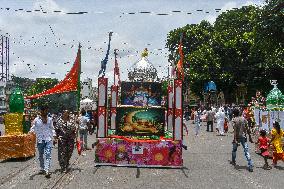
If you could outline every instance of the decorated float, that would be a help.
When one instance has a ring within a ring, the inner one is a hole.
[[[271,81],[271,83],[274,87],[273,88],[269,93],[266,98],[266,101],[262,100],[254,100],[256,101],[252,104],[255,104],[254,109],[254,118],[256,125],[261,131],[263,129],[270,132],[273,127],[273,123],[275,121],[279,122],[282,129],[284,129],[284,96],[277,86],[277,82],[275,81]],[[258,96],[261,94],[257,95]]]
[[[129,81],[119,81],[119,71],[116,57],[117,53],[115,50],[114,86],[112,84],[110,93],[111,99],[108,103],[108,79],[103,76],[98,78],[98,117],[97,140],[94,146],[95,150],[95,165],[99,166],[103,165],[120,166],[149,167],[162,167],[179,168],[183,167],[182,150],[183,133],[182,122],[182,80],[176,79],[169,83],[168,90],[168,100],[167,107],[163,106],[162,99],[162,85],[157,76],[157,71],[147,58],[148,54],[147,49],[142,53],[141,59],[135,63],[128,72],[128,77]]]
[[[255,140],[256,141],[259,136],[259,131],[264,130],[268,131],[267,132],[269,137],[271,138],[270,133],[273,128],[273,122],[278,121],[282,129],[284,129],[284,96],[277,86],[277,81],[273,80],[272,79],[271,83],[273,86],[273,88],[269,93],[266,98],[262,97],[261,93],[259,92],[258,91],[255,98],[253,98],[252,105],[250,109],[251,110],[251,114],[253,114],[253,121],[255,124],[255,130],[254,134]],[[258,154],[261,151],[258,149],[258,145],[256,145],[255,150]],[[270,147],[269,150],[270,155],[272,158],[272,147]]]
[[[24,158],[31,157],[35,155],[35,136],[32,134],[27,134],[27,128],[25,128],[23,111],[24,113],[24,100],[23,95],[20,89],[16,88],[11,94],[9,103],[10,113],[5,114],[4,119],[5,131],[5,135],[0,137],[0,160],[4,160],[14,158]]]
[[[28,134],[29,129],[25,123],[27,120],[22,119],[25,117],[30,116],[31,110],[31,104],[33,99],[35,99],[54,94],[65,93],[73,91],[77,91],[77,106],[79,110],[80,104],[80,84],[81,62],[81,54],[80,43],[76,59],[71,69],[63,80],[53,87],[44,91],[40,93],[29,96],[23,97],[22,92],[18,89],[14,90],[11,96],[9,105],[11,113],[6,114],[4,118],[5,131],[5,135],[0,137],[0,160],[15,158],[30,157],[35,155],[35,150],[36,138],[34,134]],[[26,107],[23,106],[26,104]],[[25,111],[25,114],[22,113]]]

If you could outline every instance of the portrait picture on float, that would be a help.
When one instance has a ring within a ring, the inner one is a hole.
[[[121,85],[121,104],[123,105],[144,106],[160,106],[161,104],[161,95],[162,87],[161,83],[155,82],[122,82]]]

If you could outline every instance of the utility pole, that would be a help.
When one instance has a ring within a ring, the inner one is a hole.
[[[9,38],[3,35],[1,35],[0,41],[1,39],[0,50],[1,48],[0,54],[1,58],[0,56],[1,64],[0,62],[1,67],[0,71],[1,71],[0,77],[0,81],[5,81],[5,82],[9,80],[10,75],[9,74],[9,47]]]

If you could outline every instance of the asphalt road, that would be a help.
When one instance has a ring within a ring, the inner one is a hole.
[[[78,156],[75,150],[72,159],[73,164],[70,172],[66,174],[61,174],[59,170],[59,165],[57,161],[57,149],[53,149],[52,176],[49,180],[42,175],[38,175],[38,163],[36,158],[32,158],[27,160],[17,160],[0,162],[0,188],[7,189],[15,188],[19,189],[62,188],[68,188],[72,189],[79,188],[140,188],[160,188],[164,189],[171,188],[196,188],[209,189],[222,188],[226,189],[233,188],[239,189],[242,188],[256,188],[273,189],[284,188],[284,163],[279,162],[279,167],[268,170],[262,169],[263,163],[263,158],[254,153],[254,145],[250,144],[250,151],[254,164],[254,172],[251,173],[247,171],[247,163],[244,156],[243,149],[240,147],[237,154],[237,166],[234,167],[228,163],[231,157],[232,139],[232,134],[230,133],[225,136],[216,136],[216,133],[206,132],[203,125],[201,129],[201,134],[197,137],[194,136],[194,125],[187,122],[189,131],[189,135],[185,137],[185,143],[188,147],[187,151],[183,150],[184,169],[172,169],[138,168],[116,167],[105,166],[99,167],[94,167],[94,151],[88,151],[86,156]],[[90,136],[90,144],[95,140],[94,136]]]

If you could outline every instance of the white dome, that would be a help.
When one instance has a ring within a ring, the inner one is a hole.
[[[129,80],[132,81],[141,81],[148,82],[155,81],[157,78],[157,71],[153,64],[149,62],[149,61],[146,57],[142,57],[138,62],[134,63],[134,64],[130,69],[128,75]]]

